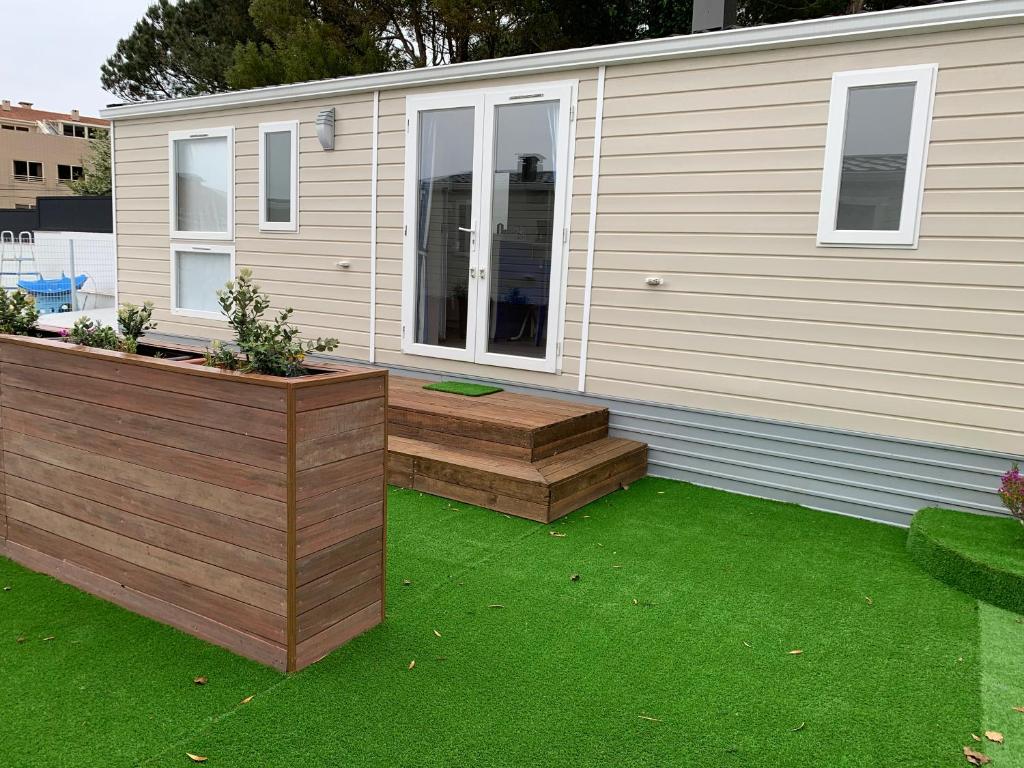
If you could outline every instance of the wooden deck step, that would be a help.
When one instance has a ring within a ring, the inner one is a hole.
[[[424,380],[392,376],[389,385],[388,417],[389,435],[447,446],[452,445],[494,456],[534,462],[606,437],[608,428],[608,409],[547,398],[504,392],[476,398],[423,389]]]
[[[646,474],[647,448],[646,444],[619,438],[603,437],[537,461],[484,453],[474,447],[456,447],[391,434],[388,443],[388,483],[548,523]]]

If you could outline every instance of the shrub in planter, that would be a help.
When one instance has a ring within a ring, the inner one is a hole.
[[[152,302],[146,301],[141,307],[133,304],[126,304],[119,308],[117,313],[119,334],[112,327],[101,324],[88,317],[79,318],[68,332],[60,334],[73,343],[89,347],[132,353],[138,353],[138,340],[145,331],[155,329],[158,325],[151,319],[154,306]]]
[[[1001,483],[998,493],[1003,504],[1012,515],[1024,525],[1024,477],[1021,473],[1018,465],[1014,463],[1009,471],[1002,476]]]
[[[339,340],[331,338],[302,341],[298,339],[298,330],[290,323],[291,307],[280,311],[274,320],[268,321],[262,319],[270,305],[270,299],[252,280],[251,270],[242,269],[237,279],[227,283],[224,290],[218,292],[218,302],[235,335],[234,343],[237,351],[215,341],[206,353],[207,365],[231,370],[287,377],[299,376],[309,373],[303,362],[309,353],[331,351],[337,348]]]
[[[12,291],[0,288],[0,333],[18,335],[28,335],[34,331],[39,317],[39,312],[31,295],[23,289],[19,288]]]

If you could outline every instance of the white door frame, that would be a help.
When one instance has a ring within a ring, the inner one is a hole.
[[[402,317],[402,352],[519,369],[556,372],[563,323],[569,222],[570,171],[573,165],[573,117],[578,81],[563,81],[555,83],[532,84],[473,91],[456,91],[435,95],[407,97],[406,131]],[[493,141],[495,108],[505,103],[559,101],[559,114],[555,200],[552,225],[552,243],[546,350],[543,359],[487,352],[488,307],[490,291],[490,231],[493,179]],[[416,263],[419,145],[419,115],[423,110],[475,107],[473,212],[472,222],[469,289],[467,293],[467,343],[466,350],[415,343]]]
[[[470,107],[474,109],[473,162],[474,181],[471,200],[470,267],[475,270],[480,239],[478,235],[481,186],[478,182],[481,173],[482,155],[480,143],[483,132],[484,100],[482,92],[454,92],[437,95],[408,97],[405,166],[402,319],[402,353],[466,361],[473,361],[475,352],[472,334],[475,324],[477,281],[467,276],[467,336],[465,349],[415,342],[416,320],[416,275],[418,232],[419,121],[421,112],[426,111]]]

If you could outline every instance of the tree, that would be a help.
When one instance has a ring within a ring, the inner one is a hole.
[[[107,131],[99,131],[97,136],[90,140],[90,153],[83,163],[83,175],[80,179],[76,179],[68,182],[69,188],[78,195],[110,195],[112,190],[111,151],[110,139]]]
[[[409,68],[422,67],[689,33],[693,0],[176,0],[158,0],[102,68],[103,87],[128,100],[163,98]],[[925,0],[738,0],[738,24],[750,26],[932,2]]]
[[[119,41],[115,53],[101,66],[101,81],[105,90],[129,101],[182,97],[228,90],[226,72],[233,62],[235,47],[239,42],[265,42],[249,13],[250,0],[180,0],[175,4],[167,0],[160,0],[151,5],[129,36]]]
[[[246,40],[235,44],[232,61],[225,74],[228,86],[237,89],[384,71],[398,66],[397,60],[379,35],[379,30],[368,25],[368,16],[353,3],[329,0],[252,0],[249,10],[251,20],[264,41]]]

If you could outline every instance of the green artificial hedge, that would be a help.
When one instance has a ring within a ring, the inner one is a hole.
[[[977,599],[1024,615],[1024,526],[1012,518],[988,516],[938,508],[928,508],[915,513],[907,539],[907,549],[913,560],[929,574]]]

